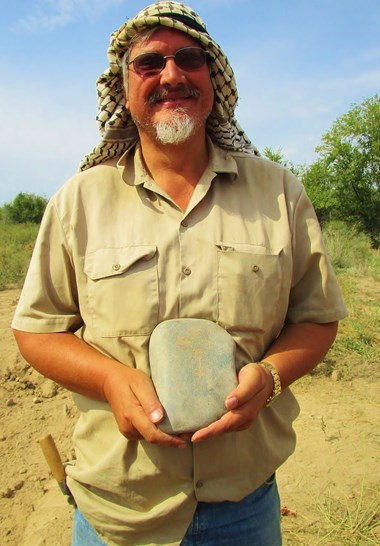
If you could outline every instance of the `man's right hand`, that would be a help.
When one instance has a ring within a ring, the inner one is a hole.
[[[166,434],[159,430],[156,425],[164,418],[164,410],[158,399],[153,385],[150,378],[143,372],[137,369],[133,369],[123,366],[117,370],[113,369],[108,373],[104,382],[104,396],[110,405],[112,409],[120,431],[128,440],[139,440],[143,439],[150,443],[165,446],[182,448],[189,444],[182,438]]]
[[[13,330],[20,350],[25,359],[38,371],[69,390],[97,400],[107,400],[110,405],[121,433],[130,440],[138,440],[143,439],[150,443],[165,446],[182,448],[188,445],[185,439],[163,433],[155,426],[164,418],[164,410],[158,399],[153,385],[148,375],[141,371],[122,364],[104,355],[70,332],[42,333],[32,333]]]

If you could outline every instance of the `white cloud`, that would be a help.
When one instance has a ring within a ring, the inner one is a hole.
[[[356,54],[352,54],[345,59],[345,63],[349,66],[354,65],[360,65],[364,63],[368,63],[377,62],[380,58],[380,47],[373,47],[366,50],[356,52]]]
[[[8,154],[18,153],[21,147],[27,155],[37,155],[43,157],[44,154],[52,156],[74,151],[88,135],[86,130],[90,122],[95,116],[95,103],[89,103],[87,97],[83,97],[79,103],[70,102],[67,98],[75,93],[75,88],[62,90],[52,87],[50,89],[34,84],[29,80],[27,84],[28,93],[24,93],[23,90],[0,88],[0,103],[7,106],[2,111],[2,123],[6,130],[0,133],[0,148]]]
[[[313,72],[308,71],[288,74],[278,64],[267,62],[260,62],[254,71],[245,70],[246,64],[240,60],[237,64],[237,76],[240,99],[237,115],[239,122],[255,144],[261,149],[268,146],[274,149],[281,148],[286,158],[296,163],[312,163],[315,159],[315,147],[320,143],[322,135],[329,131],[334,121],[351,108],[354,103],[361,103],[364,99],[377,93],[380,88],[380,69],[376,66],[364,67],[359,64],[345,71],[342,67],[334,73],[323,66],[317,66]]]
[[[55,28],[62,27],[78,19],[94,19],[109,9],[121,4],[123,0],[38,0],[33,4],[31,13],[22,19],[19,20],[17,26],[26,30],[32,31],[45,30],[54,30]]]
[[[321,88],[327,90],[340,90],[357,88],[364,89],[370,88],[371,89],[375,88],[380,89],[380,69],[375,68],[352,75],[344,75],[338,78],[334,78],[327,81],[321,84]]]
[[[225,5],[229,5],[231,4],[231,0],[193,0],[192,2],[192,6],[194,9],[203,8],[206,6],[208,6],[212,8],[216,7],[220,7]],[[247,3],[251,1],[252,0],[235,0],[234,5],[243,3]],[[184,3],[186,4],[186,0]]]
[[[99,135],[95,122],[95,107],[84,97],[80,103],[65,102],[63,93],[56,89],[42,89],[29,84],[27,94],[20,90],[0,88],[0,104],[6,105],[2,113],[2,122],[4,129],[0,134],[1,163],[0,168],[0,203],[11,201],[19,191],[33,192],[42,195],[50,196],[65,180],[75,172],[81,159],[99,142]]]

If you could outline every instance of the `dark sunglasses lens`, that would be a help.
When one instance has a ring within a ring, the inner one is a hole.
[[[181,69],[189,71],[196,70],[202,67],[206,61],[206,53],[203,49],[195,47],[187,47],[179,50],[175,53],[174,58],[176,63]],[[159,53],[151,53],[141,54],[134,59],[133,63],[134,69],[138,74],[146,76],[158,74],[164,67],[166,58]],[[171,56],[166,57],[170,58]]]
[[[158,53],[146,53],[139,56],[135,58],[134,63],[133,61],[135,71],[140,74],[147,74],[151,73],[158,72],[163,68],[163,56]]]
[[[194,47],[189,47],[178,50],[175,55],[175,59],[176,63],[181,69],[188,70],[196,70],[200,68],[205,64],[206,60],[206,54],[204,50],[199,48]]]

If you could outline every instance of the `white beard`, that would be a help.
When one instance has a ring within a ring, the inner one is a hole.
[[[188,114],[184,109],[179,107],[173,111],[171,119],[167,121],[160,121],[154,124],[154,128],[156,132],[156,139],[162,144],[167,145],[180,144],[189,139],[194,132],[196,125],[195,121]]]

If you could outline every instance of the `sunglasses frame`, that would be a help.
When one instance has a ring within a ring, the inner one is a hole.
[[[195,46],[187,46],[177,50],[173,55],[167,55],[165,56],[157,52],[150,52],[142,53],[138,55],[132,60],[127,62],[128,66],[132,64],[134,70],[138,75],[143,76],[154,76],[159,74],[166,66],[167,59],[174,59],[176,65],[182,70],[191,72],[198,70],[204,66],[208,61],[208,52],[201,47]],[[202,64],[198,67],[194,68],[184,68],[178,64],[176,57],[178,53],[185,50],[194,50],[201,51],[203,55],[203,60]],[[138,70],[135,65],[136,60],[147,55],[154,55],[162,59],[162,65],[160,68],[156,68],[144,71]]]

